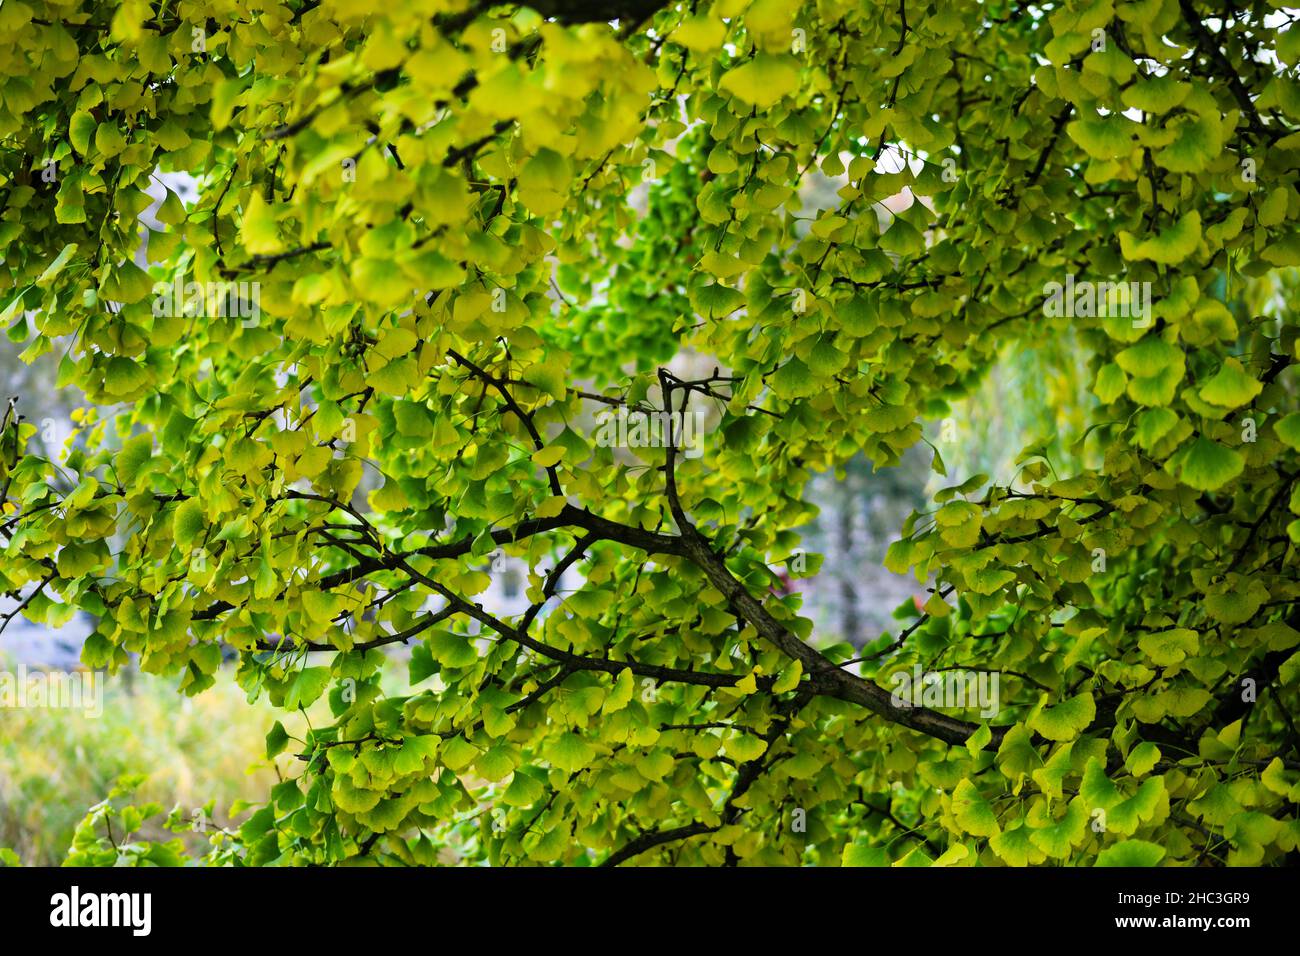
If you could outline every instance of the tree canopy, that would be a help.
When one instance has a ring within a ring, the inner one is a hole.
[[[1297,848],[1300,447],[1294,266],[1300,265],[1300,28],[1274,3],[948,0],[544,0],[527,7],[462,0],[30,0],[0,5],[0,301],[9,338],[28,358],[56,352],[60,379],[90,402],[64,455],[45,458],[21,396],[4,417],[0,589],[22,595],[27,617],[55,624],[81,609],[99,619],[82,660],[114,670],[130,659],[200,694],[236,652],[240,685],[291,713],[329,706],[301,740],[270,727],[267,756],[292,753],[294,770],[208,858],[251,865],[357,861],[603,864],[1253,864],[1278,862]],[[816,512],[806,482],[861,455],[882,469],[925,440],[1002,353],[1069,333],[1085,357],[1093,395],[1070,468],[1030,446],[1009,478],[962,474],[902,528],[886,562],[930,587],[931,599],[862,652],[812,629],[780,575],[817,573],[794,531]],[[997,713],[899,699],[893,675],[960,671],[999,676]],[[483,602],[494,552],[527,562],[527,610],[503,617]],[[170,172],[197,180],[196,201],[167,190],[141,245],[141,216]],[[664,439],[599,436],[617,415],[666,424]],[[409,682],[384,680],[385,647],[410,647]],[[112,863],[117,852],[88,828],[80,860]],[[808,199],[815,176],[834,183],[829,203]]]

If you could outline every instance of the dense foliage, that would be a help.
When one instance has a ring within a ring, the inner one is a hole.
[[[132,655],[192,695],[212,685],[230,648],[242,687],[291,712],[327,699],[331,717],[295,741],[276,723],[266,747],[300,759],[236,835],[218,835],[210,860],[261,864],[355,860],[727,864],[1279,863],[1300,842],[1300,735],[1296,735],[1300,439],[1291,269],[1300,264],[1300,29],[1268,2],[872,0],[546,0],[529,8],[461,0],[9,1],[0,6],[0,287],[5,326],[30,357],[57,350],[61,377],[94,403],[60,461],[29,448],[39,410],[12,406],[5,418],[0,588],[26,595],[26,616],[55,624],[80,607],[100,618],[83,661],[116,669]],[[816,511],[803,492],[810,475],[862,455],[888,468],[1007,350],[1069,334],[1096,394],[1069,474],[1031,447],[1010,482],[965,474],[905,526],[887,561],[931,587],[932,599],[860,659],[812,631],[781,576],[817,573],[793,532]],[[891,696],[894,673],[999,672],[997,712],[922,706]],[[612,447],[597,434],[615,410],[701,413],[696,447]],[[528,561],[527,611],[498,617],[481,602],[496,551]],[[172,170],[198,179],[197,202],[168,193],[137,257],[148,185]],[[1051,296],[1067,280],[1147,288],[1151,300]],[[409,688],[381,688],[382,648],[409,645]],[[255,310],[192,302],[186,283],[242,292]],[[88,826],[77,859],[112,862],[118,851]],[[803,201],[818,174],[839,189],[825,209]]]

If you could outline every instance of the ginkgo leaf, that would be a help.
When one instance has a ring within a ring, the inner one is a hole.
[[[1204,169],[1220,153],[1222,142],[1222,132],[1216,110],[1214,116],[1208,112],[1190,113],[1176,116],[1165,129],[1171,140],[1168,145],[1151,153],[1153,161],[1161,167],[1176,173],[1194,173]],[[1183,105],[1191,103],[1197,97],[1188,96]]]
[[[962,830],[974,836],[991,837],[996,836],[1000,831],[995,814],[978,790],[969,780],[961,780],[952,796],[953,813]]]
[[[503,795],[504,801],[511,806],[518,807],[530,807],[543,797],[545,791],[542,785],[536,781],[529,775],[516,770]]]
[[[1261,383],[1244,371],[1239,361],[1229,358],[1220,367],[1217,373],[1203,385],[1199,393],[1201,400],[1230,409],[1249,403],[1259,394],[1263,387]]]
[[[587,765],[594,758],[594,751],[590,744],[575,732],[563,733],[551,743],[546,752],[547,759],[556,767],[570,773],[578,771]]]
[[[84,156],[88,153],[91,141],[98,125],[93,116],[88,111],[82,110],[74,114],[69,124],[69,139],[74,149],[80,154]]]
[[[369,300],[383,306],[396,306],[412,299],[412,284],[400,267],[390,259],[365,258],[359,261],[353,274],[353,281],[359,293]]]
[[[1057,741],[1074,739],[1090,725],[1095,715],[1095,706],[1092,694],[1085,692],[1043,709],[1030,721],[1030,727],[1047,739]]]
[[[490,781],[497,781],[503,779],[511,773],[515,766],[515,760],[508,748],[504,747],[495,747],[480,754],[473,765],[476,773],[484,779]]]
[[[1028,826],[1020,825],[1002,830],[990,839],[989,844],[998,857],[1011,866],[1020,867],[1040,864],[1046,859],[1046,855],[1031,839],[1032,830]]]
[[[1115,360],[1122,370],[1136,377],[1150,377],[1174,367],[1181,373],[1184,363],[1184,356],[1182,350],[1157,336],[1149,335],[1137,344],[1118,353]]]
[[[173,512],[172,529],[173,538],[181,548],[189,548],[194,542],[205,526],[205,522],[201,503],[196,499],[190,498],[180,503]]]
[[[602,705],[602,712],[606,714],[612,714],[626,707],[631,700],[635,687],[633,674],[630,668],[624,667],[614,680],[614,685]]]
[[[727,31],[726,25],[718,18],[705,15],[696,15],[685,19],[670,35],[671,40],[698,52],[710,52],[719,49]]]
[[[443,765],[454,772],[458,772],[471,765],[481,751],[462,736],[457,735],[442,743],[439,754],[439,759]]]
[[[1138,442],[1144,449],[1151,450],[1155,444],[1172,430],[1179,420],[1177,413],[1167,408],[1152,408],[1139,415],[1137,419],[1136,435]]]
[[[1105,364],[1098,372],[1094,392],[1102,402],[1108,403],[1113,401],[1123,394],[1128,380],[1123,370],[1114,362]]]
[[[759,54],[724,74],[719,84],[719,88],[750,104],[766,109],[797,90],[799,85],[799,69],[792,57],[767,54]]]
[[[738,762],[746,762],[756,759],[767,750],[767,744],[762,739],[750,734],[740,734],[731,737],[724,741],[723,747],[726,753]]]
[[[282,244],[279,238],[276,219],[272,208],[255,192],[250,198],[241,223],[241,237],[245,247],[249,253],[258,255],[273,254],[282,250]]]
[[[1244,460],[1239,453],[1201,435],[1180,453],[1178,476],[1183,483],[1202,491],[1215,491],[1240,475],[1244,467]]]
[[[845,845],[841,858],[841,865],[845,867],[882,867],[891,865],[887,850],[882,847],[875,847],[865,844],[850,843]]]
[[[329,682],[330,676],[329,667],[305,667],[295,676],[285,699],[285,706],[290,709],[310,706],[321,696]]]
[[[1180,663],[1190,654],[1195,654],[1200,644],[1196,632],[1188,628],[1173,628],[1144,635],[1139,638],[1139,645],[1144,653],[1157,665],[1166,666]]]
[[[77,243],[67,243],[48,265],[36,280],[38,285],[50,282],[61,272],[77,251],[79,247]]]
[[[135,484],[137,479],[153,459],[153,435],[148,432],[143,432],[126,440],[114,460],[114,468],[119,482],[124,486],[129,487]]]
[[[94,137],[95,148],[99,154],[111,157],[122,152],[126,145],[125,139],[115,123],[107,122],[102,122],[97,124]]]
[[[1300,450],[1300,412],[1291,412],[1277,421],[1274,426],[1275,433],[1280,440],[1290,447]]]
[[[1161,757],[1161,752],[1156,745],[1148,741],[1143,741],[1133,748],[1130,752],[1125,762],[1125,769],[1136,777],[1143,776],[1153,768]]]
[[[813,394],[816,390],[816,382],[808,366],[796,357],[792,357],[775,372],[772,381],[773,387],[781,397],[793,399]]]
[[[1095,865],[1099,867],[1152,867],[1157,865],[1166,854],[1166,850],[1157,844],[1145,840],[1135,839],[1126,839],[1103,849],[1098,856]]]
[[[744,295],[738,291],[717,283],[701,286],[692,295],[693,304],[700,313],[710,318],[726,317],[745,305]]]
[[[1049,857],[1055,859],[1065,859],[1083,838],[1087,830],[1087,815],[1081,801],[1077,797],[1067,805],[1067,811],[1061,819],[1031,830],[1030,839],[1032,843]]]
[[[1171,74],[1160,76],[1148,76],[1131,85],[1122,95],[1122,100],[1127,107],[1158,115],[1168,113],[1180,105],[1191,90],[1190,85]]]
[[[1288,187],[1280,186],[1270,192],[1266,198],[1259,204],[1257,216],[1258,222],[1263,226],[1275,226],[1284,221],[1287,215],[1291,191]]]
[[[343,606],[343,600],[341,596],[335,594],[309,589],[301,592],[300,597],[304,608],[311,620],[317,623],[324,623],[330,621],[339,613]]]
[[[1176,222],[1156,235],[1139,241],[1126,232],[1120,232],[1121,247],[1126,260],[1148,260],[1163,264],[1177,264],[1192,255],[1196,250],[1201,238],[1202,226],[1199,211],[1191,210]]]
[[[557,445],[551,445],[534,452],[531,457],[533,462],[539,466],[544,468],[548,468],[558,464],[563,457],[566,450],[563,446]]]
[[[439,631],[426,640],[431,656],[443,666],[452,668],[467,667],[475,663],[478,658],[477,651],[466,637],[446,631]]]
[[[1066,127],[1067,134],[1093,158],[1104,160],[1117,159],[1127,155],[1135,146],[1133,123],[1122,115],[1113,115],[1106,117],[1095,116],[1070,122]]]

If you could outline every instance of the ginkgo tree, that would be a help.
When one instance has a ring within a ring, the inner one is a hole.
[[[1254,864],[1282,862],[1299,842],[1300,447],[1294,266],[1300,265],[1300,24],[1279,2],[950,0],[545,0],[529,6],[460,0],[159,0],[8,0],[0,6],[0,304],[9,340],[29,358],[51,351],[88,404],[63,455],[48,460],[32,442],[35,411],[19,396],[4,417],[0,582],[32,620],[56,625],[80,609],[98,619],[82,660],[113,671],[130,661],[200,694],[236,655],[238,683],[286,712],[265,743],[292,770],[206,857],[245,865],[460,860],[510,864]],[[818,573],[795,533],[815,512],[807,478],[861,455],[887,469],[945,418],[1001,354],[1067,332],[1086,354],[1094,401],[1070,471],[1031,446],[1010,476],[961,475],[901,528],[887,565],[914,574],[930,598],[864,649],[815,633],[781,578]],[[898,696],[894,675],[961,670],[999,677],[996,714]],[[527,564],[527,610],[502,616],[483,599],[498,551]],[[668,440],[613,446],[595,435],[611,413],[665,420]],[[118,860],[101,822],[122,808],[105,803],[88,818],[73,849],[79,863]],[[1151,307],[1108,294],[1045,311],[1045,288],[1144,288]],[[167,172],[195,178],[195,201],[156,188]],[[394,645],[410,649],[402,688],[383,680]],[[705,422],[697,455],[676,440],[691,415]],[[835,190],[830,204],[809,201],[814,178]],[[152,847],[141,862],[176,861],[172,849]]]

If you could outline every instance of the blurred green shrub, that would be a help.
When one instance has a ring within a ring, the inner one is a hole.
[[[237,799],[259,799],[276,780],[275,770],[265,758],[265,734],[275,719],[264,699],[250,707],[242,690],[224,678],[206,694],[191,699],[176,693],[173,681],[139,673],[104,678],[103,716],[91,718],[77,710],[46,708],[0,708],[0,847],[11,848],[24,865],[59,865],[65,860],[76,829],[91,808],[108,798],[123,775],[144,775],[135,797],[178,812],[193,821],[193,828],[180,837],[189,851],[201,855],[209,846],[202,829],[228,825],[227,811]],[[144,822],[141,838],[164,841],[173,839],[160,820]]]

